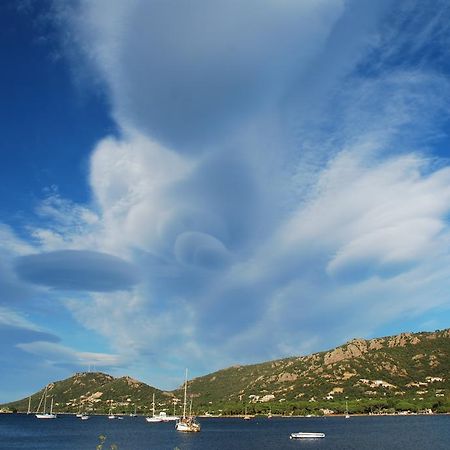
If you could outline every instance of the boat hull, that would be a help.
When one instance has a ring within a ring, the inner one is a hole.
[[[177,422],[175,426],[176,430],[182,432],[200,432],[201,429],[200,424],[194,421],[186,421],[180,420],[182,421]]]
[[[57,415],[55,414],[35,414],[36,418],[41,419],[53,419],[57,418]]]
[[[160,423],[164,421],[161,418],[157,417],[146,417],[146,421],[150,423]]]

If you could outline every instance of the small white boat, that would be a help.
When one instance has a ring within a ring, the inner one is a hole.
[[[154,416],[150,417],[146,417],[146,421],[150,423],[158,423],[163,422],[163,420],[157,416]]]
[[[80,417],[81,420],[87,420],[91,417],[89,415],[85,414],[81,414]]]
[[[108,419],[115,419],[118,417],[112,413],[112,407],[113,401],[111,398],[110,403],[110,405]]]
[[[247,413],[247,406],[245,406],[245,413],[243,419],[246,420],[251,420],[252,418],[252,416]]]
[[[155,395],[153,392],[152,403],[152,409],[153,413],[151,417],[146,417],[146,421],[150,423],[159,423],[163,421],[162,417],[161,419],[161,413],[159,417],[155,415]]]
[[[180,418],[179,416],[173,415],[167,415],[166,412],[162,411],[161,411],[158,417],[160,418],[162,422],[178,421]]]
[[[291,439],[307,439],[324,438],[325,436],[325,434],[324,433],[314,432],[299,432],[295,433],[291,433],[290,438]]]

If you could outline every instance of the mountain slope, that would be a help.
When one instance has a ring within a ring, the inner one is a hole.
[[[78,373],[67,379],[47,385],[47,398],[53,397],[56,411],[65,412],[76,412],[80,410],[89,412],[104,413],[108,412],[111,406],[114,413],[128,413],[134,411],[134,405],[142,412],[147,412],[152,401],[153,394],[164,403],[170,403],[170,395],[146,384],[128,377],[115,378],[110,375],[98,372],[92,373]],[[11,410],[26,411],[28,407],[28,398],[3,405]],[[36,410],[45,388],[32,395],[32,410]]]
[[[305,356],[287,358],[258,364],[232,367],[189,381],[189,391],[198,412],[209,412],[231,414],[241,413],[246,406],[250,412],[259,413],[269,412],[288,414],[297,413],[343,412],[346,402],[352,412],[365,412],[403,410],[416,410],[450,411],[450,329],[435,332],[405,333],[399,335],[368,340],[354,339],[334,349]],[[48,385],[48,395],[54,397],[57,411],[74,412],[80,409],[102,413],[109,411],[111,400],[115,412],[132,412],[135,403],[140,413],[149,413],[153,392],[157,399],[157,409],[173,412],[173,404],[179,405],[183,396],[182,388],[169,392],[164,392],[129,377],[116,378],[102,373],[79,373],[70,378]],[[28,398],[2,406],[10,410],[27,411]],[[42,394],[42,390],[33,395],[34,410]]]
[[[414,400],[428,399],[433,400],[448,399],[450,388],[449,370],[450,366],[450,329],[429,333],[406,333],[396,336],[369,340],[355,339],[331,351],[316,353],[308,356],[289,358],[252,365],[231,367],[190,381],[190,391],[196,398],[196,403],[206,405],[221,403],[279,403],[297,401],[337,401],[370,399],[390,397]]]

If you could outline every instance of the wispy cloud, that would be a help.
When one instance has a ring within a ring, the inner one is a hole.
[[[49,364],[65,367],[69,367],[73,370],[77,370],[81,367],[88,367],[93,366],[102,370],[113,369],[119,366],[123,366],[125,361],[117,355],[87,352],[79,352],[58,343],[54,343],[45,341],[33,341],[35,342],[17,344],[18,348],[35,355]]]

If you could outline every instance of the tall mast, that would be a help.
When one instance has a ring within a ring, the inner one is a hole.
[[[153,417],[155,417],[155,393],[153,393],[152,406],[153,413]]]
[[[188,370],[186,367],[185,378],[185,383],[184,396],[183,413],[183,418],[186,418],[186,410],[187,392],[187,384]]]
[[[52,414],[53,410],[53,397],[52,395],[51,402],[50,414]]]
[[[44,403],[44,407],[43,412],[45,415],[46,411],[46,407],[47,391],[47,387],[45,390]]]
[[[29,398],[28,407],[27,414],[30,414],[31,412],[31,395]]]
[[[44,391],[44,392],[41,398],[36,412],[39,413],[41,406],[46,394],[46,387]]]

